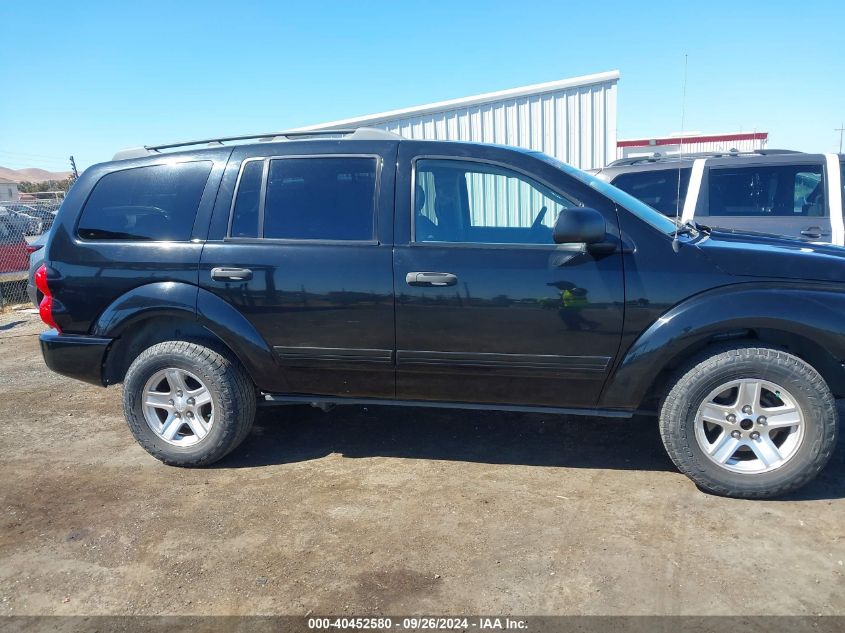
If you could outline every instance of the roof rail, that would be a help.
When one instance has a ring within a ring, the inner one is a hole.
[[[356,129],[306,130],[296,130],[259,134],[220,137],[156,145],[147,145],[137,148],[132,148],[118,151],[113,157],[114,161],[148,156],[160,153],[164,150],[200,145],[213,146],[235,141],[256,140],[260,142],[271,142],[279,140],[300,140],[330,137],[338,137],[347,140],[397,140],[403,137],[383,129],[361,127]]]
[[[797,150],[779,149],[760,149],[741,151],[737,150],[696,152],[692,153],[666,155],[658,153],[648,156],[641,156],[618,159],[608,164],[608,167],[615,166],[628,166],[646,163],[657,163],[690,160],[701,158],[713,158],[747,156],[753,156],[758,155],[763,156],[789,154],[796,154],[805,153]]]

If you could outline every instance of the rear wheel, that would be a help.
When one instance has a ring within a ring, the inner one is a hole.
[[[168,464],[183,466],[203,466],[217,461],[236,448],[248,435],[254,419],[256,403],[255,389],[242,367],[234,360],[219,352],[199,344],[182,341],[170,341],[154,345],[140,354],[130,366],[124,381],[124,410],[128,425],[139,444],[155,457]]]
[[[739,347],[714,351],[697,358],[681,371],[660,409],[660,429],[665,447],[676,466],[703,489],[721,495],[748,498],[761,498],[781,495],[796,489],[815,477],[829,459],[835,446],[838,421],[834,398],[823,378],[806,362],[786,352],[768,348]]]

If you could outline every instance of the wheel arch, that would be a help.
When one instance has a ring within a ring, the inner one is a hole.
[[[231,354],[239,361],[255,384],[260,388],[279,390],[280,371],[272,351],[248,320],[233,307],[212,293],[189,284],[172,282],[154,282],[134,289],[113,302],[103,313],[92,328],[92,335],[113,339],[105,358],[103,368],[103,382],[108,385],[121,382],[131,362],[145,349],[157,343],[169,340],[187,340],[204,343],[218,350]]]
[[[805,360],[820,373],[836,396],[845,396],[845,372],[842,361],[845,357],[845,293],[829,287],[815,288],[766,284],[741,284],[707,292],[687,300],[669,310],[642,333],[619,359],[603,389],[599,407],[638,409],[661,397],[676,370],[691,357],[709,347],[732,344],[764,345],[784,350]]]

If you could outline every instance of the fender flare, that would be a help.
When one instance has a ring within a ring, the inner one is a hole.
[[[824,284],[774,283],[747,283],[725,286],[693,296],[674,306],[660,317],[636,339],[618,361],[604,387],[598,406],[605,408],[637,409],[648,394],[658,374],[688,350],[696,350],[723,336],[746,332],[776,332],[780,338],[801,342],[812,349],[818,359],[816,369],[828,379],[835,393],[845,388],[845,373],[841,361],[845,360],[845,291]]]
[[[90,333],[94,336],[109,338],[118,338],[128,329],[144,320],[155,317],[196,318],[196,296],[198,288],[189,283],[168,281],[169,282],[153,282],[136,287],[117,298],[102,312],[92,327]]]
[[[284,383],[280,368],[271,349],[254,327],[237,309],[213,293],[188,283],[167,281],[150,283],[135,288],[118,298],[104,310],[91,329],[91,335],[99,337],[117,339],[142,322],[152,318],[179,319],[193,321],[207,330],[223,343],[239,360],[258,387],[276,391],[283,391]],[[108,375],[109,353],[105,359],[104,375]]]

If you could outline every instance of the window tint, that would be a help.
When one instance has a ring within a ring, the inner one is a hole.
[[[258,226],[260,195],[264,162],[259,160],[248,162],[244,165],[238,185],[235,203],[233,209],[230,236],[235,237],[258,237]]]
[[[498,166],[471,161],[423,159],[416,162],[414,201],[415,205],[414,240],[443,242],[553,244],[552,229],[560,212],[578,205],[574,201],[564,198],[547,187],[519,173]]]
[[[840,183],[841,181],[842,195],[842,206],[845,210],[845,160],[841,164],[841,178]]]
[[[709,175],[709,215],[714,216],[800,217],[819,217],[827,215],[825,201],[822,165],[788,166],[766,166],[739,168],[711,169]]]
[[[86,239],[155,240],[186,241],[190,239],[198,206],[212,166],[212,161],[202,161],[134,168],[111,173],[103,176],[94,188],[82,212],[78,232],[79,236]]]
[[[673,217],[682,209],[688,188],[690,176],[690,168],[633,172],[618,176],[611,184],[632,195],[667,216]],[[680,174],[680,199],[679,195],[679,172]]]
[[[376,158],[340,157],[307,158],[275,159],[270,161],[264,213],[264,238],[283,239],[373,240],[377,163]]]

